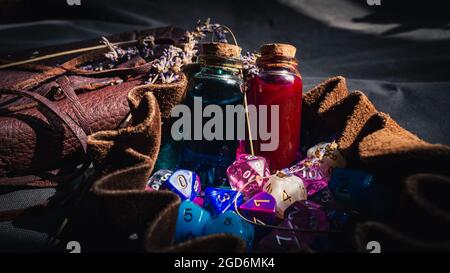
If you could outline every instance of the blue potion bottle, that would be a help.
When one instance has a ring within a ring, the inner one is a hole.
[[[196,73],[190,78],[187,90],[186,103],[191,111],[191,139],[183,141],[183,151],[181,163],[181,167],[195,172],[200,175],[203,186],[224,187],[229,187],[226,177],[226,169],[235,159],[238,142],[238,126],[245,128],[245,123],[239,118],[239,114],[233,115],[232,125],[227,121],[226,106],[242,106],[243,96],[241,89],[243,83],[242,72],[242,62],[240,58],[241,47],[223,43],[206,43],[201,45],[201,53],[198,58],[198,63],[200,67],[200,71]],[[204,111],[208,106],[223,112],[218,115]],[[215,126],[210,126],[213,118]],[[215,132],[208,136],[206,132]],[[201,110],[202,116],[197,115]]]

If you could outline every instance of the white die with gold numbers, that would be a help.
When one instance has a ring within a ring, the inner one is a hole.
[[[264,191],[270,194],[275,198],[276,202],[276,213],[277,217],[283,219],[284,217],[284,211],[292,204],[297,201],[306,200],[307,198],[307,192],[302,179],[294,175],[284,173],[286,172],[279,171],[278,173],[271,176],[263,188]]]

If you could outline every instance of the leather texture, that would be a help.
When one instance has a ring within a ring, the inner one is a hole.
[[[57,65],[58,59],[52,59],[50,64],[42,63],[34,63],[0,71],[0,186],[31,185],[24,176],[35,175],[43,177],[46,172],[59,172],[61,167],[72,168],[84,162],[83,151],[86,147],[86,141],[80,142],[77,136],[58,115],[56,111],[63,113],[87,134],[105,130],[116,130],[123,124],[130,111],[127,95],[130,90],[139,85],[144,85],[146,75],[152,64],[142,59],[130,61],[115,68],[101,71],[92,71],[80,69],[81,65],[100,60],[106,50],[96,50],[67,59],[60,58],[61,65]],[[184,31],[178,28],[167,27],[116,35],[107,38],[111,41],[119,41],[124,38],[137,40],[140,35],[154,35],[157,43],[168,44],[176,44],[181,43]],[[24,91],[46,98],[52,106],[44,107],[41,102],[17,92]],[[70,45],[53,48],[54,52],[70,49]],[[92,43],[87,42],[77,47],[89,47]],[[49,107],[58,110],[49,112]],[[54,186],[51,182],[44,185]]]

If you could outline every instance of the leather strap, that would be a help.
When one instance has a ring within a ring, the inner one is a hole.
[[[85,110],[79,101],[77,96],[74,90],[71,86],[70,82],[67,76],[63,76],[59,78],[58,78],[56,82],[60,85],[61,90],[62,90],[66,97],[71,103],[71,105],[78,120],[78,124],[82,127],[83,131],[88,135],[92,133],[92,131],[89,124],[93,123],[92,122],[92,118],[91,117],[87,115]]]
[[[15,90],[1,90],[0,93],[8,93],[26,97],[34,100],[56,115],[71,131],[77,138],[81,145],[85,159],[87,158],[87,136],[85,131],[79,126],[66,114],[62,112],[48,99],[38,94],[32,92]],[[90,164],[89,160],[85,160],[81,168],[70,174],[63,176],[54,175],[51,177],[47,177],[52,174],[47,173],[42,175],[43,176],[32,175],[17,177],[0,178],[0,184],[7,186],[8,185],[15,185],[13,186],[24,185],[41,180],[43,183],[50,178],[50,180],[67,180],[76,177],[87,169]],[[79,113],[83,113],[83,109],[70,85],[68,78],[64,76],[59,83],[63,91],[66,95],[74,104],[75,113],[79,112],[78,120],[83,122],[88,131],[91,129],[86,124],[86,116]],[[48,206],[48,201],[31,207],[9,210],[0,212],[0,221],[5,221],[12,220],[26,213],[33,213]]]
[[[70,131],[75,135],[81,146],[85,155],[87,152],[87,136],[85,132],[82,128],[75,123],[67,114],[60,111],[51,101],[44,97],[38,94],[32,92],[26,91],[16,90],[2,89],[0,93],[7,93],[15,95],[23,96],[34,100],[51,112],[57,116],[64,124],[66,124]]]

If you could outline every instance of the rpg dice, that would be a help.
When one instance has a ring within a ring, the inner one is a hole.
[[[256,252],[268,252],[272,253],[277,252],[301,252],[304,248],[298,236],[295,232],[288,230],[278,230],[276,229],[261,239],[256,247]],[[284,228],[291,229],[295,228],[289,220],[284,220],[279,226]]]
[[[169,170],[163,169],[156,171],[149,179],[148,178],[146,190],[151,191],[155,190],[159,190],[162,186],[168,179],[172,174],[173,172]]]
[[[289,172],[301,178],[307,190],[308,197],[313,195],[324,188],[328,185],[328,178],[323,174],[320,166],[321,162],[315,158],[306,158],[289,168]]]
[[[330,225],[325,210],[318,204],[311,201],[304,200],[296,202],[288,208],[285,212],[285,220],[289,220],[295,228],[307,229],[325,231],[329,230]],[[301,232],[303,233],[299,233],[300,239],[303,244],[310,245],[314,241],[315,235],[314,233]]]
[[[237,196],[237,208],[241,205],[243,201],[243,196],[237,191],[229,189],[226,189],[209,187],[205,189],[204,206],[205,208],[209,209],[212,214],[215,215],[222,213],[228,210],[234,210],[235,205],[234,201]]]
[[[163,187],[172,191],[179,195],[182,200],[192,200],[199,194],[201,190],[200,179],[198,175],[194,172],[180,169],[174,172],[164,184]]]
[[[204,230],[211,219],[210,213],[192,202],[188,200],[182,202],[179,208],[178,216],[176,225],[176,229],[175,238],[176,242],[180,242],[188,240],[195,238],[204,234]]]
[[[381,219],[387,215],[390,207],[392,207],[394,202],[394,196],[377,184],[374,178],[371,174],[361,170],[336,168],[333,171],[331,179],[329,183],[329,187],[338,201],[341,201],[353,209],[365,214]],[[379,201],[383,199],[383,203]]]
[[[226,211],[218,216],[206,226],[205,235],[215,234],[220,233],[225,233],[234,235],[243,239],[247,244],[248,249],[251,249],[253,245],[254,235],[255,232],[252,224],[250,224],[244,220],[233,211]]]
[[[265,185],[264,184],[263,190],[273,196],[276,202],[276,217],[283,219],[285,210],[296,201],[305,200],[307,199],[307,193],[304,185],[302,179],[285,171],[280,171],[276,174],[271,176]]]
[[[242,191],[246,197],[250,197],[259,192],[260,192],[264,181],[263,177],[266,177],[270,175],[270,173],[267,162],[264,157],[250,155],[246,154],[242,154],[238,156],[236,161],[228,167],[227,172],[227,176],[231,187],[235,190],[242,190]],[[253,181],[246,186],[245,186],[249,181]]]
[[[265,224],[274,224],[276,220],[276,202],[273,196],[266,192],[260,192],[239,207],[239,210],[246,218],[255,222],[262,222]]]
[[[193,201],[194,203],[201,207],[205,206],[204,205],[204,198],[198,196],[194,198]]]
[[[319,204],[320,205],[327,211],[332,211],[330,210],[336,209],[337,205],[336,201],[332,193],[328,187],[326,187],[316,193],[308,199]]]
[[[320,160],[320,167],[323,173],[326,177],[330,177],[333,169],[338,167],[343,169],[346,165],[346,161],[339,151],[338,146],[336,142],[326,143],[322,142],[308,149],[307,154],[307,158],[316,158]]]

